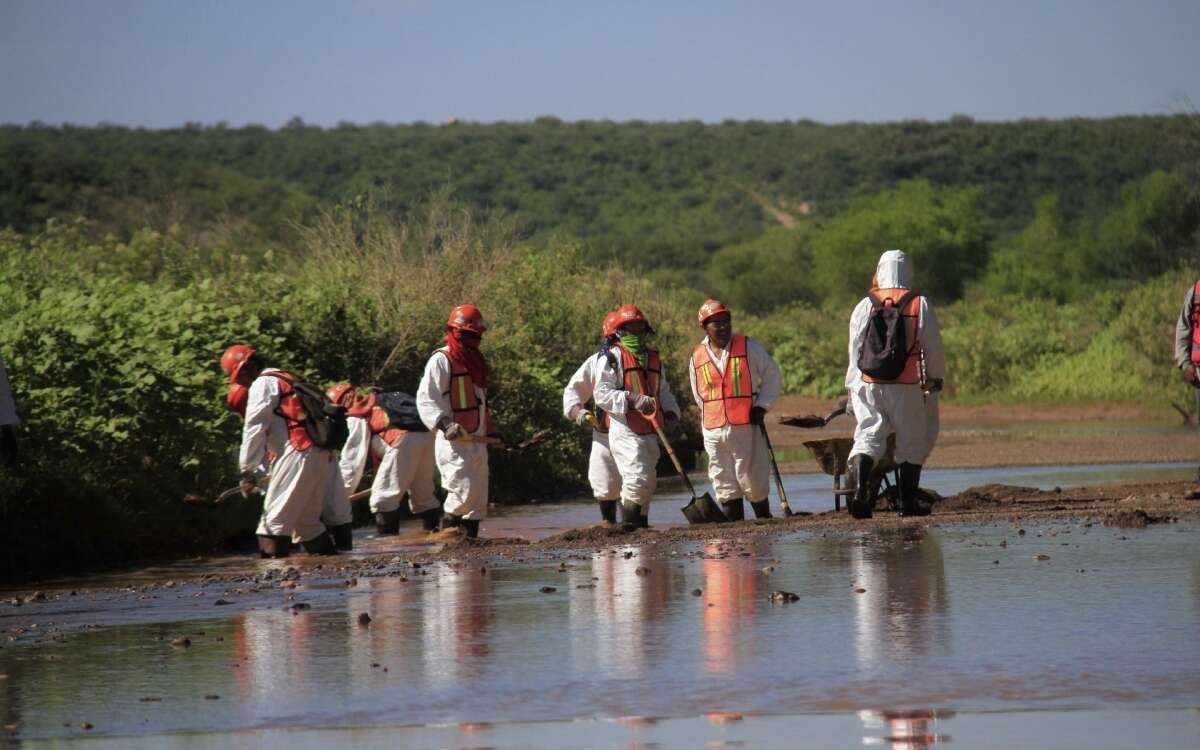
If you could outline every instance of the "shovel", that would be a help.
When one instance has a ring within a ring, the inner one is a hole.
[[[780,506],[784,516],[789,517],[794,514],[789,505],[784,487],[768,432],[765,424],[760,423],[760,428],[765,441],[773,472],[776,484],[777,491],[780,498]]]
[[[656,413],[648,419],[654,427],[659,439],[669,455],[671,461],[692,497],[689,503],[681,509],[689,523],[694,524],[725,522],[729,520],[708,492],[701,496],[697,496],[689,477],[684,470],[674,450],[670,444],[661,426],[659,417]]]

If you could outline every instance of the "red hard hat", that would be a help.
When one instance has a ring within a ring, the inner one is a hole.
[[[618,329],[626,324],[638,321],[646,323],[648,331],[653,332],[653,329],[648,320],[639,308],[635,305],[631,304],[620,306],[616,311],[617,318],[614,330]]]
[[[230,410],[240,415],[244,418],[247,406],[249,388],[237,383],[233,383],[230,388],[227,395],[227,404]]]
[[[328,388],[325,392],[326,397],[332,402],[343,406],[348,406],[353,400],[355,396],[355,389],[348,383],[340,383]]]
[[[355,388],[348,383],[342,383],[329,387],[324,394],[334,403],[347,408],[347,416],[365,416],[374,405],[375,401],[374,393],[368,390],[362,391]]]
[[[472,332],[478,334],[483,334],[487,327],[479,310],[475,305],[468,303],[457,306],[452,310],[447,323],[447,327]]]
[[[621,320],[618,311],[614,310],[606,314],[602,326],[602,333],[605,338],[615,335],[620,324]]]
[[[720,300],[714,299],[707,299],[699,309],[698,314],[698,320],[701,327],[703,327],[706,321],[712,317],[722,313],[731,315],[731,311]]]
[[[221,358],[221,367],[224,373],[227,374],[231,383],[235,382],[242,366],[253,356],[256,354],[256,350],[244,344],[235,344],[226,349]]]

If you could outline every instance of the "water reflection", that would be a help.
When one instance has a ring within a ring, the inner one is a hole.
[[[885,711],[866,710],[858,712],[867,732],[863,740],[863,745],[881,745],[898,750],[917,750],[951,742],[951,738],[947,735],[938,734],[938,723],[954,717],[954,711],[915,710]]]
[[[860,668],[867,671],[879,668],[883,661],[909,661],[923,657],[933,651],[945,654],[951,650],[946,611],[948,607],[944,564],[939,537],[917,527],[867,536],[849,552],[856,595],[854,625],[856,656]]]
[[[440,576],[433,588],[426,590],[424,603],[425,641],[429,680],[442,684],[476,679],[484,673],[491,656],[490,631],[495,614],[493,598],[493,577],[489,574],[473,567]]]
[[[760,573],[754,565],[754,558],[748,559],[749,565],[737,564],[725,559],[712,559],[723,553],[724,547],[718,543],[710,543],[704,546],[700,569],[706,606],[702,610],[704,670],[715,674],[726,674],[735,671],[739,663],[751,659],[755,653],[754,618],[760,604],[759,585]]]

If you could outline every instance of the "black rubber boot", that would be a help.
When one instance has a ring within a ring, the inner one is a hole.
[[[284,558],[290,555],[292,545],[290,536],[266,535],[257,535],[258,545],[260,552],[262,558]]]
[[[600,513],[604,522],[611,523],[616,523],[616,512],[617,500],[599,500],[598,502]]]
[[[461,522],[461,517],[448,513],[444,513],[441,517],[441,529],[445,530],[459,527]]]
[[[475,520],[463,519],[459,522],[464,529],[466,537],[473,539],[478,537],[480,525],[480,520]]]
[[[772,518],[771,512],[768,498],[764,498],[763,500],[749,503],[757,519]]]
[[[399,508],[397,510],[377,512],[375,517],[377,532],[380,536],[389,535],[395,535],[399,534],[400,514]]]
[[[918,495],[921,469],[921,465],[908,463],[901,463],[899,467],[899,491],[901,503],[901,516],[926,516],[930,514],[931,508],[921,501]]]
[[[745,519],[745,510],[743,498],[738,498],[733,500],[721,502],[725,515],[729,521],[740,521]]]
[[[349,551],[353,549],[353,545],[352,524],[348,523],[330,527],[329,530],[336,549],[340,551]]]
[[[622,501],[620,505],[621,511],[621,524],[626,531],[632,531],[642,526],[641,523],[641,510],[639,505],[635,503]]]
[[[421,519],[423,530],[427,532],[434,532],[438,530],[442,511],[438,508],[431,508],[418,514]]]
[[[848,503],[848,509],[852,517],[859,519],[871,518],[873,513],[873,500],[870,496],[871,475],[874,464],[872,457],[862,454],[857,454],[849,458],[848,469],[850,473],[856,480],[856,488],[855,493]]]
[[[637,522],[638,524],[638,528],[647,529],[650,527],[648,517],[648,512],[641,506],[639,506],[639,512]]]
[[[330,532],[327,531],[311,539],[301,542],[302,546],[307,553],[314,555],[337,555],[337,550]]]

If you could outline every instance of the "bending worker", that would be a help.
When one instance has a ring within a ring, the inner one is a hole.
[[[649,346],[647,339],[653,330],[643,313],[633,304],[617,309],[617,342],[607,353],[594,395],[595,404],[607,413],[610,425],[609,438],[610,449],[622,481],[621,492],[622,525],[628,528],[647,528],[649,504],[657,483],[656,466],[660,453],[652,418],[663,418],[666,426],[673,429],[679,418],[679,407],[670,389],[658,352]]]
[[[585,405],[594,397],[595,389],[606,362],[609,350],[617,342],[617,325],[620,319],[615,310],[606,315],[602,327],[602,344],[599,351],[585,360],[571,377],[563,393],[563,415],[581,427],[590,427],[592,434],[591,449],[589,459],[588,478],[603,521],[609,523],[616,523],[616,509],[621,493],[621,477],[609,447],[609,423],[607,412],[598,409],[594,415]]]
[[[743,499],[748,499],[757,518],[771,518],[769,502],[770,465],[766,443],[762,433],[764,416],[781,394],[781,377],[778,365],[760,344],[746,336],[733,334],[730,311],[721,301],[709,298],[699,309],[698,320],[707,335],[693,350],[689,374],[693,396],[702,414],[703,439],[709,462],[709,474],[716,496],[729,520],[743,520],[745,511]]]
[[[899,466],[899,490],[902,515],[927,515],[931,509],[917,500],[921,468],[933,448],[937,428],[927,420],[926,391],[939,391],[945,375],[945,357],[936,317],[928,300],[912,290],[912,267],[905,253],[897,249],[882,253],[876,269],[875,286],[854,309],[849,324],[849,362],[845,381],[857,423],[848,468],[857,483],[856,493],[848,506],[855,519],[871,517],[870,476],[876,462],[885,455],[888,435],[895,432],[895,459]],[[890,354],[873,343],[889,338],[886,329],[890,326],[904,331],[891,330],[891,340],[902,334],[905,347]],[[900,312],[889,316],[887,308]]]
[[[294,376],[278,369],[266,367],[255,350],[243,344],[230,346],[222,355],[221,366],[232,384],[248,388],[244,405],[243,435],[239,455],[239,466],[244,478],[260,474],[265,466],[270,466],[271,478],[265,494],[263,512],[257,531],[260,551],[264,557],[287,557],[294,542],[299,542],[307,552],[314,554],[335,554],[337,548],[350,549],[352,545],[351,509],[337,470],[335,452],[314,445],[298,415],[303,411],[293,388]],[[239,389],[231,389],[227,402],[236,411],[242,406]]]
[[[462,304],[453,309],[448,320],[444,346],[436,350],[428,361],[416,394],[417,405],[421,419],[431,432],[436,431],[435,456],[443,487],[448,494],[444,504],[443,529],[461,527],[469,538],[478,537],[480,520],[486,517],[488,498],[488,459],[486,443],[472,439],[495,435],[487,400],[488,367],[479,348],[486,325],[478,308],[472,304]]]
[[[353,494],[361,479],[370,456],[377,461],[369,501],[379,535],[395,535],[399,533],[401,499],[408,493],[410,510],[414,516],[420,517],[425,531],[437,531],[442,509],[434,493],[434,441],[431,433],[421,430],[405,429],[394,424],[386,409],[378,403],[376,393],[357,389],[343,382],[325,391],[329,399],[347,409],[348,438],[341,451],[339,470],[347,494]]]

